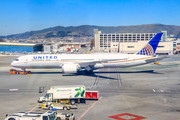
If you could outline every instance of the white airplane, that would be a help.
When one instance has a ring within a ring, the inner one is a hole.
[[[134,54],[108,53],[88,54],[41,54],[27,55],[21,56],[14,60],[11,64],[12,67],[20,68],[25,71],[25,69],[42,69],[53,68],[51,69],[58,68],[62,68],[62,72],[65,73],[76,73],[81,70],[85,70],[88,73],[92,73],[93,69],[108,68],[124,68],[129,67],[142,65],[152,63],[163,59],[155,55],[155,52],[160,40],[163,33],[157,33],[138,53]]]

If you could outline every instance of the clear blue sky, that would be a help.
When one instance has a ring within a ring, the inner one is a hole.
[[[135,25],[150,24],[159,23],[167,25],[176,25],[180,26],[180,0],[0,0],[0,35],[8,35],[12,34],[21,33],[33,30],[40,30],[46,28],[58,26],[66,26],[64,27],[71,26],[87,25],[110,26],[124,26]]]

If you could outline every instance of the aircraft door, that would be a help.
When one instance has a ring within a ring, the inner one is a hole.
[[[98,57],[94,60],[96,61],[100,61],[101,59],[102,58]]]
[[[23,58],[23,63],[25,63],[21,66],[23,67],[25,67],[21,69],[25,70],[25,69],[28,65],[28,57],[24,57],[26,58]]]
[[[28,62],[28,58],[26,56],[23,61],[25,62],[23,63],[27,63]]]
[[[134,64],[136,60],[136,58],[137,57],[133,56],[129,59],[131,59],[131,63]]]
[[[49,101],[53,101],[53,97],[52,94],[53,93],[49,94]]]

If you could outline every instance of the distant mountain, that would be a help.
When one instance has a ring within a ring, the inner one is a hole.
[[[14,39],[19,38],[23,39],[31,37],[31,38],[38,37],[43,37],[47,38],[54,37],[62,37],[71,36],[75,37],[84,36],[94,36],[94,29],[97,29],[103,33],[156,33],[161,31],[162,30],[166,30],[168,35],[171,34],[175,34],[173,35],[177,36],[177,34],[180,39],[180,26],[169,25],[157,24],[146,24],[148,25],[143,25],[125,26],[119,26],[115,27],[111,26],[97,26],[89,25],[73,26],[65,27],[61,26],[53,27],[41,30],[27,32],[20,34],[18,34],[8,35],[7,38],[11,38]],[[0,36],[0,38],[4,38],[7,36]]]

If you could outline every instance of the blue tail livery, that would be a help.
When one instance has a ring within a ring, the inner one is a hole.
[[[155,53],[160,40],[161,40],[161,37],[163,33],[157,33],[146,45],[146,46],[142,49],[136,54],[143,55],[153,56]]]

